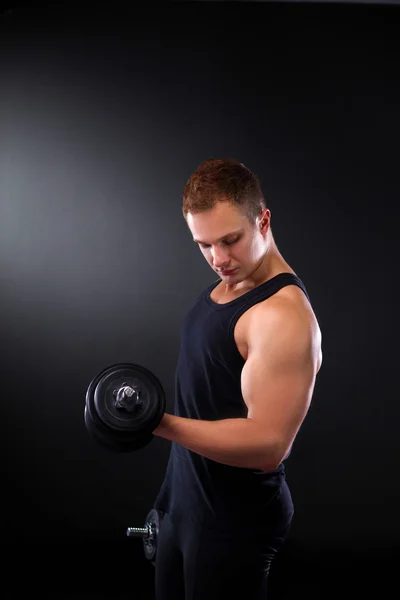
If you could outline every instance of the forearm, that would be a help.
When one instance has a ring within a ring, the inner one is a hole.
[[[210,421],[184,418],[165,413],[159,427],[157,427],[152,434],[177,443],[192,451],[217,462],[231,466],[268,471],[273,469],[278,465],[276,445],[266,439],[266,434],[253,420],[246,418],[239,418]]]

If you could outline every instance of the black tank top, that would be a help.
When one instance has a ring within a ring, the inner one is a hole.
[[[285,286],[296,285],[309,297],[302,281],[292,273],[281,273],[237,298],[224,304],[215,303],[209,296],[220,280],[215,282],[202,292],[182,322],[179,354],[175,375],[175,415],[192,419],[211,420],[234,418],[246,418],[248,410],[241,393],[241,372],[245,362],[238,350],[234,338],[234,329],[238,320],[249,308],[273,295]],[[183,518],[201,524],[221,521],[240,524],[249,520],[249,516],[263,512],[285,478],[283,462],[272,472],[235,467],[216,462],[191,451],[173,441],[164,480],[154,504],[155,508],[169,514],[172,520]]]

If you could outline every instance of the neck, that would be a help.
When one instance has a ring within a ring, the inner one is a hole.
[[[271,232],[267,241],[265,253],[255,268],[244,280],[229,284],[225,284],[225,289],[227,293],[233,293],[240,290],[248,290],[252,289],[283,272],[289,272],[295,274],[294,270],[289,265],[284,259],[278,249]]]

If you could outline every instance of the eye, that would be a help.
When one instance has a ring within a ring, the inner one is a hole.
[[[230,246],[234,244],[239,241],[240,238],[235,238],[237,239],[221,242],[221,244],[226,246]],[[203,249],[207,249],[211,247],[210,246],[205,244],[201,244],[200,242],[199,246]]]
[[[225,245],[229,246],[235,244],[239,239],[240,238],[235,238],[237,239],[231,240],[225,242],[224,241]]]

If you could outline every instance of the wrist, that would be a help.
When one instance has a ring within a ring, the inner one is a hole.
[[[162,433],[165,432],[165,431],[167,427],[168,419],[170,415],[166,413],[164,413],[160,423],[152,433],[156,436],[162,436]]]

